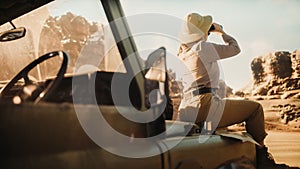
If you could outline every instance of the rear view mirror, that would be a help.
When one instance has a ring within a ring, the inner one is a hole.
[[[149,68],[145,76],[147,79],[154,80],[162,82],[165,82],[166,80],[166,51],[164,47],[161,47],[150,54],[146,62],[146,67]]]
[[[19,39],[25,36],[26,32],[26,29],[23,27],[19,27],[21,28],[16,28],[3,32],[0,33],[0,42],[12,41],[13,40]]]

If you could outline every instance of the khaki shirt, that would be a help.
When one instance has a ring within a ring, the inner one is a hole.
[[[222,37],[225,43],[224,45],[207,42],[203,40],[197,41],[189,44],[181,45],[181,49],[178,55],[179,59],[183,61],[188,71],[184,72],[183,76],[183,80],[185,84],[185,88],[184,91],[187,92],[187,91],[205,87],[212,88],[219,88],[219,82],[220,72],[219,67],[217,62],[218,60],[230,57],[237,55],[240,51],[239,45],[236,40],[232,37],[226,34],[225,33]]]

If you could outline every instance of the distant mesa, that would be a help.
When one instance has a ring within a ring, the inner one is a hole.
[[[251,63],[251,67],[253,79],[247,86],[240,90],[234,94],[243,97],[260,96],[269,96],[269,98],[278,97],[282,99],[291,98],[300,99],[299,91],[300,87],[300,49],[293,52],[281,51],[271,53],[261,56],[254,58]]]
[[[246,86],[242,89],[236,92],[234,96],[239,96],[248,99],[260,101],[263,105],[265,110],[272,112],[278,112],[272,115],[277,118],[279,117],[278,121],[285,124],[291,124],[298,129],[300,128],[299,120],[300,118],[300,106],[299,102],[300,96],[300,49],[293,52],[280,51],[268,54],[254,58],[251,63],[251,68],[253,77],[251,82]]]

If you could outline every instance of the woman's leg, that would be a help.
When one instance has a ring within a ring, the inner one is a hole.
[[[206,94],[199,97],[201,101],[201,105],[198,113],[196,122],[211,121],[213,125],[215,125],[218,127],[227,127],[227,126],[245,121],[246,123],[246,129],[252,136],[261,146],[257,146],[256,153],[257,163],[258,169],[286,169],[288,165],[282,164],[276,164],[274,159],[270,158],[267,147],[264,146],[263,141],[267,134],[264,127],[264,114],[262,106],[257,102],[246,100],[242,100],[222,99],[212,94]]]
[[[198,121],[213,121],[213,124],[217,125],[217,127],[226,127],[235,124],[240,123],[246,121],[246,129],[248,133],[252,135],[252,136],[258,143],[262,143],[267,134],[265,130],[264,121],[264,114],[262,106],[257,102],[246,100],[222,99],[215,96],[207,95],[201,99],[201,105],[198,117]]]
[[[237,100],[225,99],[225,106],[223,114],[219,124],[219,127],[223,127],[237,123],[239,123],[245,121],[246,123],[246,129],[248,133],[250,133],[257,142],[263,144],[263,141],[267,134],[265,130],[264,119],[264,113],[263,108],[260,103],[248,100]]]

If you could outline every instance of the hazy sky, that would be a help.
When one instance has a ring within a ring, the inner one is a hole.
[[[121,0],[125,15],[130,16],[142,16],[131,23],[129,18],[130,26],[134,34],[140,27],[148,27],[147,23],[150,22],[149,13],[154,13],[159,14],[158,17],[164,17],[168,16],[172,19],[176,18],[179,20],[183,19],[186,14],[190,12],[197,12],[203,15],[212,15],[214,21],[223,25],[225,31],[237,39],[242,50],[240,54],[232,58],[227,59],[220,62],[224,74],[224,78],[227,84],[233,88],[238,89],[246,85],[252,77],[250,69],[250,63],[254,57],[267,54],[270,52],[281,51],[293,51],[300,48],[300,0],[206,0]],[[170,55],[167,56],[169,67],[177,71],[179,76],[181,71],[182,66],[176,60],[176,55],[179,45],[175,38],[169,35],[165,36],[163,31],[160,35],[147,34],[141,35],[135,35],[135,39],[139,50],[154,49],[161,46],[165,46]],[[65,6],[70,8],[77,7],[79,14],[84,12],[84,16],[91,16],[89,20],[94,20],[98,9],[94,6],[88,6],[88,3],[83,3],[80,0],[76,1],[75,0]],[[177,36],[179,26],[172,22],[168,23],[162,23],[167,31],[171,32],[172,35]],[[222,43],[221,38],[215,35],[210,35],[209,41]],[[149,15],[144,16],[145,12]]]

